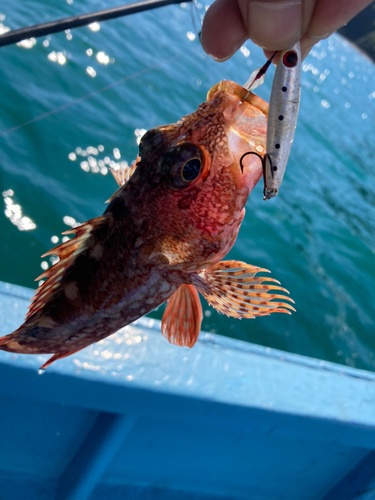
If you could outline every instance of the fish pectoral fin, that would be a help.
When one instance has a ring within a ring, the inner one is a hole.
[[[280,283],[275,279],[267,277],[254,277],[258,272],[269,272],[268,270],[237,261],[222,261],[211,268],[189,275],[196,288],[215,309],[224,314],[236,318],[253,318],[268,315],[275,312],[291,314],[289,310],[296,311],[287,301],[295,303],[290,297],[276,292],[284,292],[289,293],[285,288],[279,287]]]
[[[57,353],[55,354],[40,367],[41,370],[44,370],[57,360],[67,357],[81,350],[82,349],[77,349],[79,350],[74,350],[66,353],[60,354],[62,353]]]
[[[170,343],[175,345],[193,347],[197,340],[199,335],[203,314],[198,292],[193,285],[182,284],[172,296],[168,299],[166,309],[163,315],[161,328],[163,336],[167,338]]]

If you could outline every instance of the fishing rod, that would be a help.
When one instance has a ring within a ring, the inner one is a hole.
[[[34,37],[35,38],[87,25],[92,23],[116,18],[173,4],[192,2],[194,0],[147,0],[139,2],[102,10],[91,13],[74,16],[58,20],[31,26],[11,31],[5,34],[0,36],[0,47],[20,42],[22,40]]]

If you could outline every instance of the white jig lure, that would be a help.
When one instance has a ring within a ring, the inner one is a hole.
[[[277,195],[284,175],[294,136],[297,120],[299,107],[300,95],[301,55],[299,42],[291,48],[287,50],[281,51],[279,61],[276,69],[271,92],[267,128],[267,141],[266,146],[267,150],[263,161],[264,195],[264,200],[269,199]]]

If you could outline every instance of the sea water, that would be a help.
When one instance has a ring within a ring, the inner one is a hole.
[[[218,64],[201,49],[189,3],[164,8],[20,43],[0,49],[0,181],[2,209],[0,215],[0,280],[35,288],[34,278],[54,263],[53,256],[40,260],[40,255],[63,240],[60,232],[104,212],[104,202],[117,189],[108,167],[123,161],[130,162],[137,156],[139,139],[146,129],[162,124],[174,122],[197,108],[211,86],[225,78],[243,84],[253,70],[266,62],[262,51],[248,41],[229,62]],[[336,35],[317,44],[303,64],[301,108],[294,144],[280,194],[270,201],[262,201],[262,182],[251,194],[238,240],[228,257],[266,268],[289,290],[296,303],[297,313],[240,321],[220,315],[203,301],[204,330],[260,344],[361,368],[375,369],[375,154],[375,75],[373,63],[340,37]],[[14,0],[0,6],[0,32],[108,7],[105,1],[25,2]],[[268,100],[273,77],[272,68],[258,94]],[[199,15],[203,14],[207,6],[198,3]],[[152,314],[160,319],[162,309]],[[111,5],[121,4],[121,0],[114,0]]]

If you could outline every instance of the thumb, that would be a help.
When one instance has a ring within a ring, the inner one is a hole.
[[[315,0],[238,0],[238,4],[241,12],[242,19],[249,38],[255,43],[264,49],[271,51],[286,49],[294,44],[301,38],[309,23],[314,6]]]

